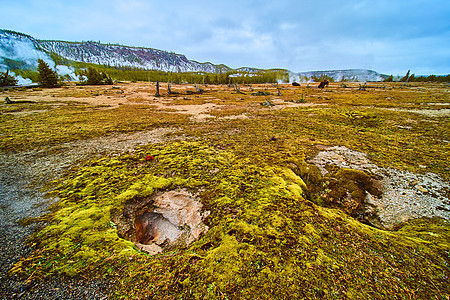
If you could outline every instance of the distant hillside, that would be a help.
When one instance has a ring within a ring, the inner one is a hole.
[[[39,41],[30,36],[23,34],[7,30],[0,30],[0,70],[13,69],[22,69],[37,68],[37,59],[42,59],[50,65],[54,66],[54,63],[48,52],[40,50]]]
[[[125,67],[140,68],[150,70],[155,70],[175,72],[195,72],[218,73],[222,71],[226,72],[232,69],[225,66],[220,67],[210,63],[201,63],[188,59],[183,55],[165,51],[149,48],[143,48],[131,47],[119,45],[103,44],[96,42],[75,42],[53,41],[38,41],[40,48],[47,52],[53,52],[64,58],[77,61],[117,67]]]
[[[90,41],[86,42],[72,42],[60,41],[38,40],[28,35],[8,30],[0,30],[0,69],[15,69],[36,68],[38,58],[42,59],[52,66],[55,65],[51,57],[55,55],[67,60],[97,64],[115,67],[126,67],[143,69],[176,72],[194,72],[217,73],[233,70],[225,65],[215,65],[211,63],[200,63],[196,61],[189,60],[183,55],[165,51],[150,48],[128,47],[128,46],[105,44]]]
[[[84,42],[75,42],[44,40],[39,40],[25,34],[7,30],[0,29],[0,71],[9,70],[36,70],[38,59],[42,59],[52,67],[56,67],[59,75],[68,75],[75,81],[74,67],[67,67],[71,61],[89,63],[123,69],[129,69],[152,70],[179,73],[183,72],[220,73],[233,72],[235,77],[242,75],[247,76],[275,71],[278,69],[265,70],[249,67],[243,67],[234,70],[224,65],[215,65],[209,62],[203,63],[187,59],[184,55],[151,48],[133,47],[111,44],[104,44],[92,41]],[[289,81],[309,81],[312,76],[318,77],[325,75],[332,78],[336,81],[346,80],[351,81],[382,81],[384,76],[374,71],[361,69],[352,70],[315,71],[295,73],[285,70],[278,70],[283,74],[289,73]],[[287,81],[287,75],[277,81]]]
[[[383,75],[371,70],[361,69],[350,69],[346,70],[340,70],[318,71],[312,71],[296,73],[290,73],[290,81],[309,81],[311,77],[320,77],[323,75],[331,78],[335,81],[357,81],[361,82],[370,81],[381,81],[384,79],[384,75]]]

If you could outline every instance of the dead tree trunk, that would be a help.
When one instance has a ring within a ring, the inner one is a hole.
[[[155,97],[160,97],[159,88],[159,81],[157,81],[156,86],[156,92]]]
[[[196,85],[198,84],[195,84],[195,88],[197,92],[198,93],[202,93],[203,91],[204,90],[200,88]]]

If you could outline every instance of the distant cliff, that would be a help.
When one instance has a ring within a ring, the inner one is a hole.
[[[53,66],[55,65],[53,61],[48,53],[40,49],[39,41],[30,36],[23,34],[7,30],[0,30],[0,70],[13,69],[24,69],[37,68],[37,59],[42,59],[49,64]]]
[[[53,41],[38,41],[39,45],[43,51],[55,53],[64,58],[76,61],[80,61],[90,63],[118,67],[126,67],[175,72],[197,72],[218,73],[221,71],[227,71],[231,68],[217,66],[211,63],[201,63],[187,59],[184,55],[150,48],[145,48],[131,47],[119,45],[103,44],[96,42],[75,42]]]
[[[371,81],[381,81],[384,79],[383,75],[371,70],[361,69],[349,69],[347,70],[340,70],[318,71],[312,71],[296,73],[290,73],[290,81],[309,81],[311,77],[317,77],[326,76],[331,78],[335,81],[356,81],[360,82]]]
[[[211,63],[202,63],[188,59],[183,55],[156,49],[148,48],[131,47],[119,45],[105,44],[90,41],[86,42],[73,42],[42,40],[38,40],[28,35],[8,30],[0,30],[0,69],[23,69],[36,67],[39,58],[44,60],[51,65],[55,65],[51,58],[51,54],[55,54],[65,59],[76,61],[116,67],[126,67],[175,72],[197,72],[216,73],[230,71],[231,69],[223,65],[215,65]]]
[[[52,67],[56,65],[55,60],[66,60],[110,66],[119,68],[123,67],[172,72],[188,72],[223,73],[231,71],[241,73],[256,73],[264,70],[248,67],[244,67],[234,70],[224,65],[215,65],[209,62],[203,63],[187,59],[184,55],[151,48],[133,47],[111,44],[104,44],[92,41],[84,42],[75,42],[44,40],[38,40],[28,35],[8,30],[0,30],[0,71],[10,69],[36,69],[38,59],[42,59]],[[290,74],[289,81],[309,81],[312,76],[318,77],[325,75],[332,78],[336,81],[383,81],[383,76],[375,71],[360,69],[351,70],[315,71],[295,73],[283,69]],[[70,74],[75,80],[73,69],[62,65],[58,62],[57,70],[60,75]]]

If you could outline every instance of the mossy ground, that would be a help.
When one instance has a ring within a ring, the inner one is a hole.
[[[66,141],[97,136],[110,132],[125,132],[171,126],[178,128],[188,141],[144,146],[129,154],[106,156],[89,161],[55,182],[52,195],[61,198],[50,213],[41,218],[48,224],[29,240],[35,251],[15,266],[11,272],[34,278],[57,275],[109,278],[114,281],[110,298],[192,299],[447,299],[449,295],[449,223],[440,219],[423,219],[411,221],[397,231],[384,231],[360,223],[340,210],[318,206],[312,202],[311,195],[321,189],[319,176],[304,160],[315,153],[320,145],[343,145],[369,154],[374,163],[417,172],[431,171],[448,179],[449,135],[449,117],[429,117],[406,111],[396,111],[389,108],[421,109],[434,103],[449,106],[448,88],[438,85],[402,86],[381,84],[363,91],[334,84],[326,90],[282,86],[280,97],[275,85],[255,86],[251,88],[272,93],[268,96],[252,96],[249,87],[242,87],[240,95],[225,86],[213,87],[197,97],[194,104],[213,103],[221,105],[206,121],[198,123],[183,115],[157,109],[145,104],[129,104],[106,110],[81,104],[55,106],[43,113],[24,115],[0,114],[3,151],[38,148]],[[199,199],[210,214],[204,221],[211,229],[190,246],[153,256],[138,251],[132,243],[119,237],[112,217],[127,203],[147,199],[156,191],[185,188],[199,193]],[[341,178],[346,189],[359,194],[367,175],[337,169],[335,175]],[[260,106],[266,100],[279,103],[301,100],[321,106],[302,106],[279,109]],[[248,119],[226,119],[222,116],[247,114]],[[153,155],[156,159],[146,162],[145,155]],[[340,193],[338,184],[335,192]]]

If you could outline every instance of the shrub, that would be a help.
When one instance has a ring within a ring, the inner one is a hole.
[[[97,71],[96,69],[90,66],[89,65],[88,69],[80,74],[82,76],[79,76],[82,82],[83,83],[89,85],[98,85],[109,84],[113,84],[112,80],[106,73]]]

